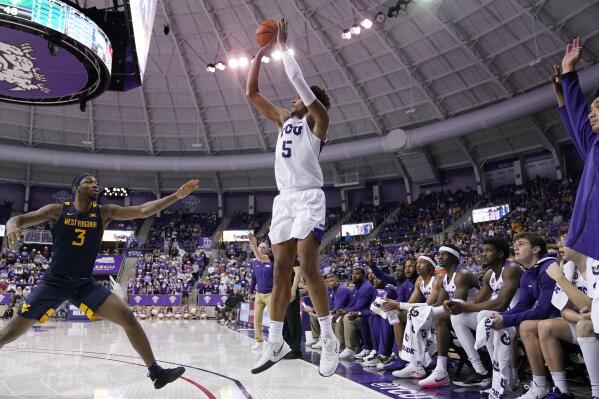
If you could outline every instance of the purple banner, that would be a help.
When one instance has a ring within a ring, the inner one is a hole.
[[[228,297],[227,295],[219,296],[221,295],[211,294],[202,294],[198,295],[198,305],[201,306],[210,306],[223,305],[226,300]]]
[[[118,274],[120,270],[122,263],[123,257],[120,255],[101,255],[99,254],[95,261],[93,270],[93,274]]]
[[[208,249],[212,248],[213,242],[211,237],[203,237],[199,238],[199,247],[204,249]]]
[[[0,294],[0,305],[8,305],[11,303],[12,299],[12,294]]]
[[[129,295],[129,304],[135,306],[149,306],[153,305],[158,306],[177,306],[181,305],[181,295],[156,295],[141,294],[137,295]]]
[[[126,257],[137,258],[141,258],[144,256],[144,252],[141,250],[132,249],[128,249],[127,251],[126,249],[125,255]]]

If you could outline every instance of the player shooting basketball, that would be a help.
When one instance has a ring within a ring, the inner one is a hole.
[[[287,48],[288,23],[283,18],[278,25],[276,43],[281,51],[283,64],[287,75],[298,95],[292,102],[291,111],[273,105],[259,93],[258,84],[261,60],[274,44],[274,40],[260,49],[250,67],[246,92],[246,96],[262,115],[275,123],[279,132],[275,152],[275,176],[279,193],[274,201],[269,235],[275,260],[274,279],[270,316],[269,342],[265,347],[261,358],[251,371],[255,374],[265,371],[291,351],[282,336],[283,322],[291,291],[291,274],[295,259],[298,254],[302,273],[319,319],[321,330],[322,355],[318,372],[323,376],[331,376],[338,366],[339,344],[332,330],[326,285],[318,270],[317,263],[319,246],[323,233],[326,210],[322,171],[319,162],[319,155],[325,142],[329,121],[329,99],[324,89],[317,86],[309,87],[305,81],[298,64]]]

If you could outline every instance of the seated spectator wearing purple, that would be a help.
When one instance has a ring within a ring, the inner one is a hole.
[[[580,38],[576,38],[573,42],[568,44],[566,53],[562,60],[562,68],[561,83],[563,90],[563,106],[561,103],[559,109],[564,125],[584,162],[584,167],[577,193],[566,244],[570,248],[594,259],[599,259],[599,245],[597,245],[597,233],[599,229],[599,176],[599,134],[599,90],[596,94],[590,106],[590,114],[588,104],[579,84],[578,76],[575,69],[582,56],[582,42]]]
[[[360,323],[359,318],[362,312],[369,308],[376,295],[376,291],[366,278],[364,269],[360,267],[354,267],[352,273],[352,283],[356,286],[351,294],[351,301],[348,307],[336,310],[333,314],[333,318],[338,319],[335,326],[335,331],[337,338],[340,342],[340,346],[345,348],[339,357],[346,360],[351,359],[355,356],[355,349],[359,347],[359,329]]]
[[[393,327],[389,324],[388,320],[384,319],[379,315],[373,312],[369,308],[361,312],[360,319],[360,331],[362,338],[362,346],[363,350],[354,357],[359,358],[364,358],[363,367],[377,367],[378,362],[385,364],[389,361],[392,351],[394,342]],[[374,287],[376,288],[376,297],[384,299],[397,300],[397,289],[395,285],[387,284],[381,279],[375,276],[373,280]],[[397,266],[399,278],[406,279],[403,271],[403,267]]]
[[[416,270],[416,263],[411,259],[407,259],[403,267],[397,265],[396,270],[395,277],[386,274],[377,266],[372,262],[370,252],[366,257],[366,262],[376,276],[388,284],[396,285],[397,294],[396,299],[389,297],[385,298],[391,300],[395,299],[397,303],[408,302],[415,290],[418,277]],[[406,317],[403,311],[403,322],[393,325],[393,331],[397,348],[401,348],[404,333]],[[422,301],[421,296],[418,296],[417,301]],[[424,266],[425,269],[429,266]]]
[[[451,320],[456,336],[464,349],[475,372],[460,381],[453,381],[456,386],[485,386],[491,384],[491,370],[486,369],[475,347],[475,339],[473,333],[476,329],[479,321],[489,316],[494,312],[503,312],[516,304],[518,299],[517,295],[522,269],[518,266],[512,266],[506,265],[506,261],[509,256],[509,243],[505,239],[497,237],[490,237],[483,240],[484,249],[482,253],[483,267],[487,271],[484,275],[481,289],[472,302],[449,301],[448,306],[452,312]],[[517,367],[516,359],[512,358],[512,368]],[[492,355],[493,351],[489,348],[488,353]]]
[[[266,306],[270,311],[271,297],[273,285],[273,272],[274,268],[270,253],[269,244],[265,241],[257,245],[257,241],[254,235],[250,233],[249,239],[253,252],[256,258],[252,261],[252,278],[249,287],[249,294],[254,296],[254,332],[256,343],[252,346],[252,350],[259,350],[262,348],[263,338],[262,329],[263,313]]]
[[[515,253],[515,262],[520,264],[525,270],[520,280],[519,297],[518,303],[509,310],[500,314],[490,316],[493,321],[492,327],[497,330],[507,327],[516,327],[523,342],[528,360],[532,370],[533,378],[533,385],[525,397],[532,399],[545,397],[547,390],[547,382],[545,378],[544,362],[538,332],[538,327],[541,320],[552,318],[559,316],[559,312],[551,302],[556,283],[546,272],[550,265],[555,262],[557,258],[547,255],[547,246],[545,240],[540,236],[530,233],[521,233],[515,237],[514,247]]]
[[[349,306],[352,299],[351,294],[351,290],[346,286],[340,283],[339,278],[336,274],[330,273],[326,278],[329,294],[329,305],[331,314],[335,313],[337,310],[345,308]],[[310,322],[313,340],[318,341],[312,345],[312,349],[321,349],[321,343],[319,339],[320,335],[320,326],[318,321],[318,317],[313,308],[313,306],[304,306],[305,311],[309,312],[310,316]],[[333,324],[335,325],[337,317],[333,317]]]

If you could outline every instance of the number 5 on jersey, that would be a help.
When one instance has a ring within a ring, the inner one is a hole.
[[[292,140],[282,141],[282,156],[285,158],[290,158],[291,156],[291,150],[290,145],[292,144]]]
[[[77,237],[78,241],[72,241],[72,245],[75,246],[83,246],[85,241],[85,238],[86,230],[82,229],[75,229],[75,233],[77,233]]]

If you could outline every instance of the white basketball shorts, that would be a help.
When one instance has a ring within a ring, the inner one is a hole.
[[[291,239],[304,239],[313,231],[316,239],[320,244],[324,230],[326,211],[326,202],[324,192],[320,189],[308,189],[299,191],[284,191],[275,197],[273,204],[272,218],[269,235],[272,244],[278,244]]]

